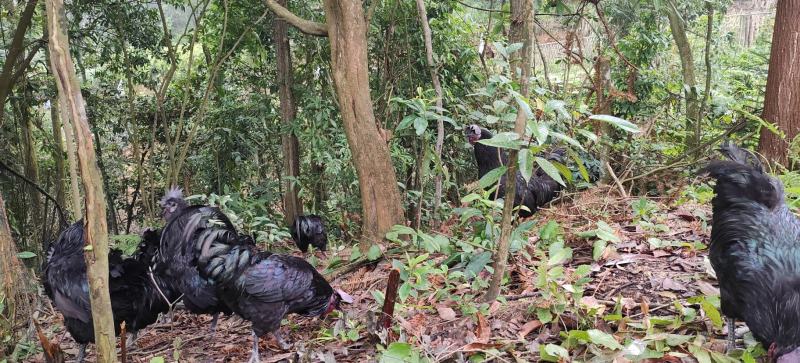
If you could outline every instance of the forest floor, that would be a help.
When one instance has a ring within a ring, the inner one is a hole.
[[[354,362],[377,361],[399,356],[410,362],[421,356],[431,361],[466,361],[472,356],[499,362],[540,361],[545,346],[550,354],[560,354],[554,345],[569,346],[569,356],[575,361],[624,362],[646,350],[659,352],[649,361],[686,362],[725,361],[723,329],[716,311],[705,297],[718,294],[706,256],[711,212],[708,202],[687,201],[619,196],[614,189],[600,187],[567,196],[534,216],[538,227],[555,220],[563,229],[563,240],[572,250],[572,256],[563,266],[567,277],[581,265],[589,265],[591,270],[581,295],[554,295],[548,298],[539,291],[536,282],[541,263],[533,249],[539,238],[539,228],[532,228],[526,253],[516,253],[510,263],[511,280],[506,286],[506,302],[491,304],[483,313],[467,310],[451,300],[434,298],[434,291],[445,288],[453,295],[481,296],[464,283],[444,287],[446,282],[437,275],[431,275],[431,289],[396,306],[395,321],[400,340],[410,343],[410,350],[398,347],[390,352],[375,347],[387,336],[375,327],[375,312],[380,309],[371,291],[384,290],[391,265],[386,261],[359,269],[333,280],[332,285],[350,293],[355,299],[354,304],[344,306],[346,317],[334,314],[322,320],[291,315],[281,329],[294,346],[291,351],[282,351],[272,337],[261,339],[261,362],[296,361]],[[155,324],[141,332],[135,347],[128,352],[129,362],[153,362],[152,357],[163,357],[165,361],[208,362],[242,362],[247,360],[252,345],[249,324],[236,317],[221,318],[216,336],[209,333],[209,316],[195,316],[179,310],[175,314],[173,322]],[[78,348],[61,326],[60,315],[51,310],[40,318],[47,334],[73,359]],[[596,261],[593,257],[593,241],[580,233],[594,228],[600,220],[607,222],[616,237],[615,248],[608,248]],[[564,304],[563,313],[553,322],[544,323],[536,308],[551,308]],[[456,217],[442,229],[459,228]],[[443,260],[448,256],[431,254],[428,260]],[[94,348],[89,347],[87,359],[94,360]],[[603,340],[603,332],[614,337],[613,341]],[[641,219],[643,209],[647,209],[648,219]],[[547,300],[575,298],[572,302]],[[571,288],[562,283],[555,290]],[[489,278],[485,270],[478,278]],[[43,360],[40,352],[33,361]]]

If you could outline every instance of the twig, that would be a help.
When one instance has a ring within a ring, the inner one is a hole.
[[[505,297],[506,302],[507,301],[514,301],[523,299],[527,298],[540,296],[540,294],[538,293],[527,293],[529,294],[525,294],[510,296]]]
[[[614,181],[623,197],[627,198],[628,196],[622,184],[616,175],[609,163],[606,160],[605,165],[607,170]]]
[[[42,194],[48,199],[53,202],[56,209],[58,211],[61,222],[61,226],[66,226],[68,224],[61,206],[53,197],[38,185],[26,177],[14,170],[0,160],[0,167],[6,170],[13,175],[19,178],[28,184],[32,186],[38,191]]]

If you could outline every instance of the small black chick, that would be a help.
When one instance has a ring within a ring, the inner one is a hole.
[[[305,215],[297,217],[290,227],[290,232],[293,239],[299,249],[305,254],[308,250],[308,246],[310,245],[323,252],[327,250],[327,235],[325,231],[323,220],[320,216],[311,214],[313,215]]]
[[[713,219],[709,257],[719,282],[721,298],[721,309],[728,319],[729,350],[733,348],[734,319],[740,319],[745,321],[756,339],[769,349],[769,355],[778,362],[800,362],[800,221],[788,208],[784,201],[783,188],[781,182],[765,173],[761,164],[754,155],[730,143],[724,143],[720,150],[728,160],[712,162],[700,172],[707,173],[717,180],[714,190],[716,195],[712,201]]]

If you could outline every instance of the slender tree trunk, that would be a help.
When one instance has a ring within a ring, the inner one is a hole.
[[[532,60],[534,12],[531,0],[512,0],[510,4],[511,16],[510,14],[511,23],[509,31],[509,43],[522,43],[523,47],[511,55],[511,70],[512,76],[520,85],[520,93],[525,99],[529,92],[529,78]],[[503,213],[501,223],[501,232],[498,243],[497,249],[493,255],[493,266],[494,270],[489,288],[484,296],[484,301],[490,302],[495,300],[500,292],[502,281],[506,271],[510,245],[512,226],[514,196],[516,191],[516,176],[518,168],[518,150],[510,149],[509,153]],[[516,115],[514,132],[523,137],[527,122],[527,117],[525,111],[519,108]]]
[[[114,329],[108,284],[108,228],[106,218],[106,204],[102,178],[98,166],[84,101],[78,84],[74,65],[70,56],[68,38],[66,32],[66,17],[62,0],[46,0],[49,41],[49,50],[51,54],[51,69],[56,80],[59,97],[70,113],[74,128],[85,195],[86,215],[84,219],[85,255],[95,338],[98,362],[116,362]]]
[[[773,34],[764,106],[763,117],[766,121],[777,124],[779,130],[785,133],[785,139],[763,128],[760,135],[759,152],[773,162],[789,166],[788,152],[790,143],[794,141],[800,130],[800,21],[796,18],[800,12],[800,1],[792,0],[778,0],[776,16]]]
[[[61,116],[65,138],[66,149],[67,151],[68,167],[70,178],[70,207],[73,219],[76,220],[82,218],[82,212],[81,199],[79,187],[78,162],[77,160],[74,139],[74,129],[67,106],[59,96],[59,109]]]
[[[362,237],[360,247],[364,252],[373,244],[379,244],[393,225],[400,224],[404,221],[395,171],[390,155],[388,147],[381,137],[376,122],[371,101],[368,74],[366,27],[361,1],[355,0],[324,0],[331,51],[332,73],[346,135],[353,157],[353,161],[358,175],[362,206]]]
[[[0,73],[0,125],[2,125],[4,116],[5,102],[10,92],[13,85],[13,70],[24,48],[24,40],[27,30],[31,24],[31,21],[36,8],[37,0],[28,0],[22,13],[10,45],[5,56],[5,62]]]
[[[692,51],[688,39],[684,23],[678,12],[677,8],[673,0],[669,0],[667,6],[667,14],[672,35],[678,49],[679,56],[681,63],[684,86],[684,93],[686,105],[686,130],[685,145],[687,149],[695,148],[699,143],[701,135],[700,132],[701,121],[700,116],[701,112],[700,105],[701,102],[698,95]]]
[[[93,129],[94,143],[98,166],[101,173],[107,206],[107,221],[109,228],[109,230],[115,234],[119,234],[117,211],[114,201],[116,196],[114,192],[111,190],[108,177],[103,159],[102,148],[102,140],[95,127]]]
[[[367,55],[366,23],[361,1],[355,0],[323,0],[326,17],[326,24],[312,22],[298,17],[274,0],[264,0],[265,4],[280,17],[303,32],[311,35],[328,36],[330,41],[332,74],[346,135],[358,176],[362,206],[362,235],[360,247],[364,252],[374,244],[380,244],[386,233],[396,224],[404,223],[404,219],[396,176],[388,148],[378,129],[370,95]]]
[[[36,152],[37,148],[32,133],[34,126],[32,122],[28,101],[31,100],[27,95],[17,102],[20,115],[19,124],[21,132],[21,142],[23,149],[24,175],[34,184],[39,185],[39,179],[38,164]],[[43,215],[41,196],[37,189],[32,185],[26,185],[26,192],[29,205],[29,217],[32,226],[39,226],[43,224],[41,218]],[[30,240],[34,240],[36,237],[30,236]],[[33,235],[38,234],[39,231],[35,231]],[[25,247],[31,247],[31,245]]]
[[[66,207],[66,197],[65,188],[66,183],[65,168],[64,164],[65,158],[64,143],[62,133],[62,124],[59,117],[58,102],[57,98],[50,101],[50,112],[54,144],[53,157],[55,164],[55,177],[56,181],[55,186],[55,196],[58,204],[63,207]]]
[[[293,93],[293,73],[290,42],[288,35],[288,24],[283,20],[276,18],[274,22],[274,39],[276,48],[277,66],[277,73],[279,88],[280,110],[281,119],[287,132],[282,135],[283,165],[283,178],[284,188],[283,201],[285,220],[286,225],[292,225],[296,217],[303,213],[303,206],[298,194],[296,182],[300,175],[300,160],[298,139],[292,130],[296,113],[296,106]],[[286,6],[288,0],[276,0],[282,6]]]
[[[436,100],[437,114],[440,116],[437,121],[437,134],[435,150],[437,169],[443,167],[441,158],[444,139],[444,123],[441,117],[443,110],[443,92],[438,73],[438,69],[434,60],[432,44],[432,34],[428,19],[424,0],[416,0],[416,4],[423,30],[423,34],[426,52],[426,58],[435,92],[436,92]],[[433,205],[433,219],[435,222],[442,195],[442,172],[438,170],[435,174],[435,187]]]
[[[3,197],[0,193],[0,281],[2,284],[2,293],[5,297],[5,308],[0,310],[5,318],[0,320],[0,329],[13,334],[17,323],[17,307],[18,303],[17,298],[21,292],[28,289],[24,286],[26,279],[23,278],[25,272],[23,266],[17,257],[17,249],[11,234],[11,228],[8,221]],[[3,350],[0,348],[0,359],[3,358]]]

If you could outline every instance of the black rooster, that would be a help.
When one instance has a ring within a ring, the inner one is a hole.
[[[297,217],[290,227],[290,232],[293,239],[299,249],[305,254],[308,250],[308,246],[310,245],[323,252],[327,250],[327,245],[328,241],[324,226],[323,220],[320,216],[311,214],[313,215],[305,215]]]
[[[109,279],[111,303],[116,334],[120,333],[121,322],[126,322],[126,330],[132,335],[128,342],[132,344],[139,330],[156,321],[159,313],[168,311],[169,307],[167,300],[176,298],[176,294],[159,274],[150,274],[149,267],[158,248],[159,242],[159,232],[148,230],[142,235],[142,240],[133,256],[129,258],[123,258],[121,251],[112,249],[109,254]],[[78,362],[83,361],[87,344],[95,341],[89,297],[89,289],[83,252],[84,244],[84,231],[82,221],[78,221],[63,231],[56,241],[49,246],[43,268],[43,283],[46,293],[63,316],[65,326],[79,346]]]
[[[714,189],[716,195],[713,200],[713,220],[710,249],[710,260],[719,282],[721,297],[721,308],[728,320],[729,350],[733,348],[734,319],[740,319],[745,321],[756,339],[769,348],[770,356],[780,362],[800,362],[800,221],[793,215],[785,204],[782,183],[765,173],[761,164],[754,155],[730,143],[724,143],[719,151],[729,160],[712,162],[701,171],[718,180]]]
[[[219,313],[230,314],[231,310],[226,305],[219,296],[213,282],[208,278],[201,276],[197,266],[197,260],[199,253],[195,248],[197,235],[193,234],[193,230],[187,226],[192,219],[200,215],[209,216],[219,222],[213,228],[223,231],[230,231],[233,235],[237,235],[235,227],[224,213],[217,208],[203,205],[188,205],[183,198],[182,191],[177,188],[172,188],[162,199],[160,203],[163,209],[163,216],[167,223],[162,232],[160,247],[160,252],[157,257],[156,270],[169,278],[173,288],[183,294],[183,302],[187,310],[195,314],[212,314],[211,332],[215,334]],[[252,244],[252,239],[238,238],[236,243],[247,243]]]
[[[233,230],[215,228],[215,220],[217,216],[213,213],[198,213],[193,216],[187,225],[185,236],[197,236],[194,240],[186,239],[182,242],[188,244],[196,241],[195,247],[199,253],[198,264],[204,276],[212,280],[218,289],[219,295],[232,310],[243,318],[252,322],[254,343],[250,363],[259,361],[258,344],[259,336],[272,332],[283,349],[288,349],[289,345],[282,339],[279,333],[280,322],[287,314],[294,313],[306,316],[322,316],[339,307],[340,296],[317,270],[302,258],[259,251],[254,245],[238,243],[240,238]]]
[[[542,170],[536,169],[527,184],[521,173],[517,172],[516,179],[517,184],[514,199],[514,207],[522,205],[528,209],[520,208],[518,213],[522,217],[526,218],[531,216],[542,206],[553,200],[564,187],[557,182]],[[507,153],[499,148],[482,144],[477,141],[492,138],[493,134],[486,129],[474,124],[467,127],[465,131],[469,142],[473,145],[475,157],[478,167],[478,178],[482,177],[489,172],[507,163]],[[506,177],[504,174],[500,179],[496,192],[491,193],[494,198],[504,198]],[[550,154],[547,159],[563,162],[564,150],[560,149]]]

